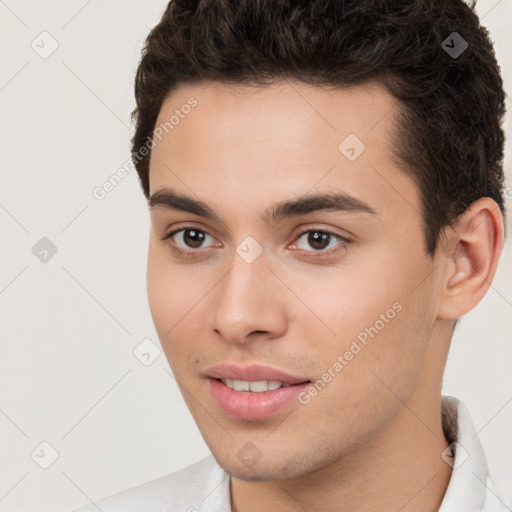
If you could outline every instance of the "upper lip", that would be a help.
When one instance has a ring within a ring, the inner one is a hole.
[[[290,384],[297,384],[309,381],[307,378],[292,375],[280,370],[271,367],[259,365],[252,365],[244,367],[232,364],[219,364],[208,368],[205,373],[208,377],[216,379],[228,379],[246,381],[278,381]]]

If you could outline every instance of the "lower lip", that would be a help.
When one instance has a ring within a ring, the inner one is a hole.
[[[253,392],[237,391],[230,388],[220,381],[209,377],[211,394],[225,413],[235,418],[246,420],[255,420],[265,418],[273,414],[290,402],[303,390],[310,384],[310,382],[284,387],[275,390],[271,390],[264,392]]]

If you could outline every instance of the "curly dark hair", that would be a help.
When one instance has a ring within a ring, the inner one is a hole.
[[[136,107],[131,114],[136,127],[132,142],[132,157],[145,197],[149,197],[149,171],[150,151],[140,151],[152,135],[164,99],[178,84],[208,81],[264,87],[279,79],[291,79],[318,86],[344,87],[373,82],[381,83],[403,106],[396,119],[393,137],[395,159],[402,169],[416,181],[421,197],[426,250],[431,256],[435,253],[441,228],[454,223],[474,201],[482,197],[492,197],[504,215],[503,132],[501,127],[505,110],[502,78],[489,35],[474,12],[461,0],[171,0],[160,21],[147,37],[135,78]],[[447,50],[455,46],[454,36],[460,48],[467,47],[459,56]]]

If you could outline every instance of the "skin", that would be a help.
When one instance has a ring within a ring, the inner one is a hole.
[[[426,253],[418,188],[394,160],[391,136],[400,105],[378,83],[340,90],[330,90],[282,80],[262,88],[209,83],[180,85],[163,103],[157,124],[165,121],[193,95],[199,104],[153,147],[150,164],[150,195],[165,188],[206,203],[220,220],[158,206],[150,208],[151,224],[147,279],[150,308],[163,349],[194,420],[217,461],[231,476],[232,508],[238,512],[302,510],[398,511],[433,511],[439,508],[452,471],[440,456],[448,444],[442,430],[440,409],[441,383],[454,321],[480,302],[494,276],[503,238],[503,223],[497,205],[487,197],[475,202],[454,228],[442,232],[439,249],[433,257]],[[206,367],[223,362],[267,365],[316,382],[365,328],[371,326],[397,302],[402,310],[306,405],[294,401],[267,419],[255,421],[238,420],[226,415],[212,398],[205,373]],[[311,193],[345,192],[370,206],[374,213],[322,211],[288,217],[273,223],[262,220],[263,212],[279,203]],[[367,145],[365,151],[351,163],[337,147],[350,134],[354,134]],[[264,252],[249,264],[235,250],[248,235],[256,239]],[[208,235],[201,246],[189,246],[183,231],[163,242],[164,235],[184,227],[199,229]],[[347,242],[332,236],[326,249],[308,244],[308,230],[340,234]],[[250,441],[262,457],[250,468],[236,454]],[[194,252],[188,259],[171,248]]]

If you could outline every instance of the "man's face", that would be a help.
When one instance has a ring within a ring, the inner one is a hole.
[[[297,83],[278,82],[265,88],[235,87],[219,84],[184,85],[172,92],[163,105],[156,126],[174,117],[172,130],[155,141],[150,167],[150,195],[166,189],[206,205],[214,215],[207,216],[157,204],[152,208],[148,266],[148,292],[151,311],[163,349],[186,402],[202,434],[219,463],[235,477],[253,480],[293,478],[351,456],[386,436],[404,412],[404,403],[419,410],[426,397],[439,390],[442,362],[429,343],[436,318],[436,260],[426,255],[418,188],[393,162],[391,136],[397,103],[378,85],[331,91]],[[310,383],[267,392],[233,391],[212,376],[211,368],[222,363],[243,369],[260,364]],[[341,194],[337,209],[321,210],[307,196]],[[283,202],[293,202],[309,208],[276,208]],[[198,102],[193,108],[184,107],[191,96]],[[166,241],[160,240],[171,232],[178,232]]]

